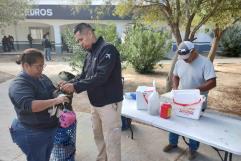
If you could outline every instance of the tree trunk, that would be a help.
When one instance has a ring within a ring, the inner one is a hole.
[[[171,67],[169,71],[168,76],[166,80],[166,92],[169,92],[172,88],[172,78],[173,72],[175,65],[175,64],[177,60],[177,52],[176,52],[172,62]],[[178,46],[182,41],[182,40],[179,28],[176,26],[170,26],[173,34],[174,34],[174,36],[176,40],[176,45]]]
[[[220,29],[216,24],[216,27],[214,31],[214,38],[212,42],[211,48],[208,55],[208,58],[213,62],[216,55],[216,53],[218,46],[220,40],[223,32],[222,33],[222,29]]]
[[[209,52],[208,57],[211,61],[212,62],[213,62],[216,55],[216,53],[218,46],[219,40],[215,37],[212,42],[211,48]]]
[[[171,67],[169,71],[168,76],[166,80],[166,92],[167,92],[171,91],[172,87],[172,79],[173,71],[175,66],[176,60],[177,62],[177,58],[178,56],[176,52],[172,62]]]

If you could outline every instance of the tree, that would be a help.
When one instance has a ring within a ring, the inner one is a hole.
[[[222,8],[221,8],[219,12],[216,12],[214,16],[210,18],[209,22],[207,22],[211,25],[214,24],[214,37],[211,48],[208,55],[208,57],[213,63],[213,61],[215,57],[219,42],[222,37],[223,33],[231,26],[240,21],[241,15],[241,1],[239,0],[238,0],[236,4],[233,1],[227,2],[228,4],[226,5]],[[229,4],[230,3],[234,3],[235,4]]]
[[[167,0],[123,0],[116,8],[116,14],[123,16],[131,14],[136,18],[148,22],[166,22],[170,29],[176,41],[177,46],[184,40],[194,41],[196,32],[204,25],[210,22],[209,25],[216,24],[215,31],[215,37],[209,54],[209,58],[213,61],[217,49],[217,45],[219,41],[223,31],[228,25],[233,23],[239,20],[241,15],[241,0],[177,0],[173,1]],[[171,90],[171,79],[174,66],[177,60],[177,53],[172,62],[171,68],[168,75],[166,87],[167,92]],[[184,36],[181,35],[181,30],[185,31],[184,32]]]
[[[30,0],[1,0],[0,3],[0,18],[1,16],[0,23],[0,28],[2,28],[8,25],[16,23],[19,20],[23,20],[25,17],[25,12],[28,7],[29,9],[29,6]]]

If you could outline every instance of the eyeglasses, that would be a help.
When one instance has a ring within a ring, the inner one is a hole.
[[[192,50],[191,48],[190,50],[184,49],[178,49],[177,53],[180,55],[184,55],[189,54]]]
[[[46,67],[48,65],[44,64],[43,65],[37,64],[33,64],[31,65],[37,67],[37,69],[42,69]]]

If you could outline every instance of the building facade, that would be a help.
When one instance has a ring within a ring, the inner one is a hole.
[[[117,28],[117,34],[121,37],[125,29],[125,26],[131,22],[130,18],[121,18],[117,16],[113,16],[111,12],[112,12],[115,6],[108,6],[109,13],[107,13],[104,15],[97,15],[95,11],[106,6],[101,5],[97,5],[83,6],[76,11],[72,11],[77,6],[67,5],[45,4],[39,4],[41,5],[36,5],[26,11],[26,19],[17,23],[17,24],[10,26],[7,28],[3,29],[1,37],[5,35],[12,35],[14,38],[14,45],[16,50],[22,50],[29,47],[28,34],[32,34],[31,35],[33,39],[32,43],[32,47],[37,48],[42,48],[42,40],[44,34],[49,33],[49,37],[57,54],[61,54],[63,49],[63,42],[62,33],[66,27],[72,27],[79,23],[83,22],[92,24],[96,23],[103,24],[115,24]]]

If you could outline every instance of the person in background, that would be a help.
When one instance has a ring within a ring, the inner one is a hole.
[[[7,39],[7,37],[5,35],[2,39],[2,43],[3,51],[6,52],[8,51],[7,42],[8,44]]]
[[[49,33],[46,33],[43,37],[43,42],[45,57],[46,61],[51,61],[52,60],[51,55],[51,46],[52,46],[50,41],[49,40]]]
[[[209,59],[203,56],[198,54],[194,47],[193,43],[189,41],[183,41],[178,47],[178,56],[179,60],[176,62],[173,73],[173,89],[199,89],[201,93],[201,94],[206,96],[206,100],[203,104],[203,112],[207,106],[207,99],[209,90],[210,90],[216,86],[216,77],[213,64],[212,63]],[[165,152],[169,152],[174,149],[177,148],[178,140],[178,135],[174,133],[169,133],[169,145],[165,146],[163,150]],[[196,156],[197,152],[196,152],[199,147],[199,142],[195,141],[196,140],[189,139],[189,151],[188,156],[189,160],[193,160]]]
[[[6,36],[6,40],[7,52],[11,52],[10,39],[8,36]]]
[[[84,49],[88,51],[88,53],[85,60],[83,69],[81,74],[73,80],[68,83],[64,82],[60,84],[62,90],[70,93],[74,92],[79,93],[87,90],[88,96],[90,100],[91,105],[92,125],[94,135],[94,139],[98,149],[98,155],[96,161],[121,161],[121,112],[123,96],[123,87],[122,83],[121,70],[120,55],[116,48],[112,44],[106,43],[102,37],[96,38],[93,28],[89,24],[83,23],[79,23],[75,28],[74,32],[76,40]]]
[[[9,97],[14,107],[17,117],[13,121],[11,125],[10,132],[13,142],[17,144],[26,156],[28,161],[48,161],[50,157],[53,146],[53,141],[56,131],[58,124],[58,120],[56,116],[51,117],[47,110],[51,107],[69,101],[69,99],[65,96],[61,96],[54,98],[52,94],[55,88],[50,79],[46,75],[42,74],[43,70],[45,66],[44,61],[44,57],[40,51],[36,49],[30,48],[23,51],[16,63],[21,64],[22,70],[17,76],[11,83],[9,89]]]
[[[30,33],[29,33],[27,37],[29,43],[29,47],[32,48],[32,43],[33,39]]]
[[[14,39],[12,35],[10,35],[8,36],[9,42],[10,51],[11,49],[14,50],[15,50],[14,45]]]

